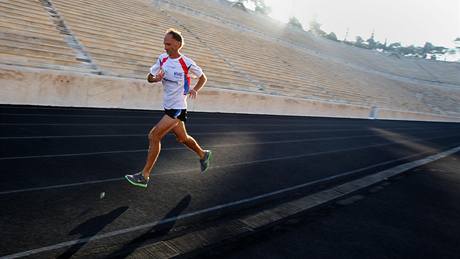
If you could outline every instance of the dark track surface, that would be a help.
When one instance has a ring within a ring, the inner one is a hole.
[[[351,197],[291,220],[288,224],[279,225],[249,240],[241,241],[231,249],[222,250],[218,253],[214,250],[213,258],[356,258],[458,258],[460,253],[460,202],[460,152],[450,156],[409,171],[399,176]]]
[[[168,135],[162,143],[163,150],[154,169],[149,188],[145,190],[131,186],[122,178],[124,174],[137,172],[143,167],[148,146],[147,133],[163,114],[159,112],[109,109],[61,108],[22,106],[0,106],[0,143],[0,201],[2,208],[0,215],[0,227],[2,234],[0,245],[0,256],[22,252],[43,247],[52,247],[33,256],[103,256],[120,252],[130,246],[137,246],[162,237],[173,227],[175,220],[168,223],[160,233],[151,224],[138,229],[134,227],[182,215],[354,170],[367,167],[355,176],[371,173],[460,145],[460,124],[301,117],[221,114],[191,112],[188,127],[189,134],[195,137],[203,147],[214,150],[214,159],[210,170],[204,175],[200,174],[196,155],[176,142],[174,136]],[[54,245],[73,240],[81,240],[78,244],[68,243],[59,248]],[[84,239],[93,236],[100,238],[86,243]],[[205,219],[197,217],[190,221],[195,223]],[[101,192],[105,192],[105,198],[100,199]],[[126,229],[125,233],[113,232]]]

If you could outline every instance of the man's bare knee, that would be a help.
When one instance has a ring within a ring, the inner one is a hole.
[[[153,130],[149,133],[148,137],[150,142],[157,142],[161,140],[161,137],[158,131],[154,130]]]
[[[180,143],[185,144],[187,141],[189,137],[188,135],[181,137],[177,137],[176,135],[176,140]]]

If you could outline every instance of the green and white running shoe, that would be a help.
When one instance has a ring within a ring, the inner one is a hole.
[[[145,179],[142,172],[137,173],[132,175],[125,175],[125,178],[132,184],[136,186],[142,187],[145,188],[147,187],[149,179]]]

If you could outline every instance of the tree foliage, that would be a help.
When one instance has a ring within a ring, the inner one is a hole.
[[[238,0],[237,2],[233,3],[233,5],[232,6],[238,9],[245,11],[247,11],[244,3],[245,2],[248,0]]]
[[[309,26],[309,31],[313,33],[314,34],[324,37],[328,34],[321,29],[322,24],[321,24],[315,19],[314,19],[310,21]]]
[[[266,5],[264,0],[239,0],[235,2],[234,2],[232,6],[243,10],[246,11],[247,11],[247,4],[252,3],[254,6],[254,11],[262,14],[267,15],[271,12],[271,8],[270,7]]]
[[[326,38],[334,41],[338,41],[336,34],[334,32],[330,32],[330,33],[326,35]]]
[[[370,38],[366,40],[368,48],[371,49],[376,49],[376,45],[377,45],[376,41],[374,39],[374,34],[372,34]]]
[[[255,12],[262,13],[260,14],[269,15],[267,14],[271,13],[271,8],[265,4],[264,0],[251,0],[254,2],[255,6]]]
[[[288,25],[289,25],[295,28],[303,30],[302,24],[300,22],[296,17],[291,17],[289,20]]]
[[[361,48],[365,47],[363,38],[360,36],[356,36],[356,40],[354,45],[358,47],[363,47]]]
[[[460,37],[457,37],[454,41],[455,47],[458,49],[460,49]]]

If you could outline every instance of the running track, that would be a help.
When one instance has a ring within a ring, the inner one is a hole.
[[[124,174],[137,172],[144,164],[148,145],[147,133],[163,114],[156,111],[22,106],[2,105],[0,109],[1,148],[0,161],[0,228],[2,232],[0,246],[0,257],[8,255],[42,257],[71,256],[80,257],[128,254],[135,248],[170,235],[179,226],[187,226],[230,213],[236,213],[239,208],[257,205],[268,200],[324,188],[325,184],[337,183],[440,152],[460,145],[460,124],[303,117],[247,115],[191,112],[188,126],[189,134],[195,137],[201,145],[214,151],[211,169],[205,174],[200,174],[198,161],[195,154],[176,142],[174,136],[168,135],[162,142],[162,151],[147,190],[130,186],[123,178]],[[316,181],[301,188],[298,185]]]

